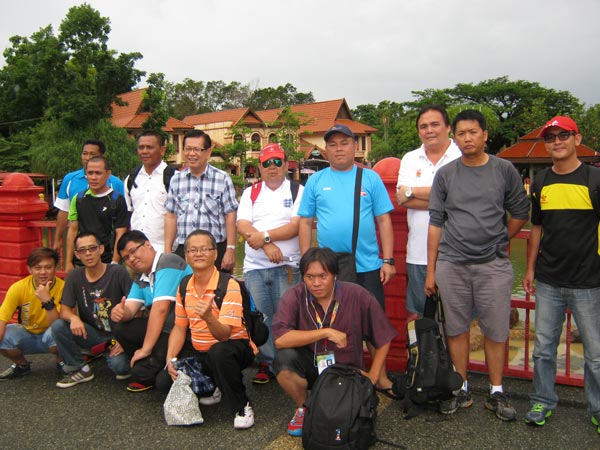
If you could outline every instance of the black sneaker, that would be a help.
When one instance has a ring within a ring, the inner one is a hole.
[[[510,398],[508,394],[503,392],[495,392],[487,397],[485,404],[484,403],[485,408],[496,413],[496,416],[500,419],[504,421],[512,421],[516,419],[516,411],[510,402]]]
[[[468,408],[473,404],[473,400],[471,396],[470,392],[461,389],[458,393],[449,400],[441,401],[439,404],[439,409],[442,414],[450,415],[456,412],[460,408]]]
[[[16,364],[12,364],[9,368],[4,371],[0,373],[0,381],[6,381],[15,378],[21,377],[31,372],[31,368],[29,363],[25,365]]]

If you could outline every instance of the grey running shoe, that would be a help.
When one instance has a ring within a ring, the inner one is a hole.
[[[27,365],[13,364],[7,369],[0,373],[0,381],[6,381],[15,378],[21,377],[31,372],[31,368],[29,362]]]
[[[488,396],[484,405],[486,409],[495,412],[498,418],[504,421],[511,421],[516,419],[516,411],[513,407],[510,402],[510,398],[508,394],[503,392],[496,392]]]
[[[526,413],[525,418],[525,423],[541,426],[545,424],[547,418],[552,415],[552,410],[544,405],[540,403],[536,403],[532,405],[530,410]]]
[[[461,389],[458,394],[453,397],[449,400],[441,401],[439,407],[441,413],[449,415],[454,413],[460,408],[468,408],[473,404],[473,400],[470,393],[466,391]]]
[[[94,373],[90,370],[86,372],[81,369],[71,373],[55,384],[58,388],[69,388],[78,384],[81,383],[90,381],[94,379]]]

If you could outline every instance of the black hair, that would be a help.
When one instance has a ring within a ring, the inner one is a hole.
[[[101,155],[97,155],[89,159],[86,164],[86,172],[87,170],[87,166],[88,166],[90,162],[102,162],[104,165],[105,170],[107,171],[111,170],[109,161],[108,160],[105,156]]]
[[[189,130],[191,131],[187,131],[184,135],[183,141],[183,145],[185,148],[186,139],[189,138],[195,138],[202,137],[206,149],[210,148],[212,146],[212,142],[210,136],[201,130]]]
[[[300,261],[300,271],[303,278],[309,266],[312,262],[317,262],[321,264],[325,270],[335,276],[339,275],[339,267],[336,254],[330,248],[326,247],[319,248],[317,247],[312,247],[305,252]]]
[[[93,145],[98,147],[100,152],[102,155],[106,152],[106,148],[104,142],[100,140],[96,139],[89,139],[84,142],[82,146],[82,150],[87,145]]]
[[[55,266],[59,263],[60,258],[58,252],[52,248],[44,247],[39,247],[32,250],[27,259],[26,265],[29,267],[32,267],[40,263],[41,260],[49,258],[54,260]]]
[[[424,105],[420,110],[417,116],[416,121],[416,126],[418,131],[419,127],[419,121],[421,116],[425,113],[431,111],[435,111],[439,112],[442,116],[444,120],[445,126],[450,126],[450,119],[448,114],[446,110],[442,105],[436,104],[430,104],[428,105]]]
[[[120,254],[124,249],[129,242],[134,242],[138,244],[142,244],[149,240],[144,233],[138,230],[132,230],[124,233],[119,240],[117,244],[117,250]]]
[[[463,121],[477,121],[482,130],[485,131],[487,130],[487,122],[484,115],[479,111],[472,109],[468,109],[460,112],[454,119],[452,125],[452,130],[455,134],[456,127],[458,122]]]
[[[139,139],[142,137],[148,136],[152,136],[156,137],[158,141],[160,146],[164,146],[166,142],[165,134],[159,131],[151,130],[144,130],[136,136],[136,139],[139,143]]]
[[[188,243],[191,237],[198,236],[207,236],[210,238],[211,244],[213,248],[217,248],[217,244],[216,240],[213,235],[209,232],[205,230],[198,229],[193,231],[186,237],[184,244],[184,250],[187,250],[188,246]]]

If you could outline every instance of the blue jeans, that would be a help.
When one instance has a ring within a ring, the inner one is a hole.
[[[87,334],[87,339],[74,335],[71,331],[69,323],[62,319],[58,319],[51,325],[52,335],[57,345],[58,351],[63,358],[65,365],[65,369],[67,372],[78,370],[86,364],[81,351],[82,348],[89,350],[93,347],[109,340],[110,336],[100,335],[96,329],[87,323],[84,323]],[[113,357],[106,355],[107,364],[110,370],[117,375],[122,375],[130,372],[130,368],[129,359],[125,352]]]
[[[554,287],[537,280],[535,323],[536,332],[535,345],[533,353],[534,369],[534,377],[533,381],[534,393],[530,395],[531,403],[541,403],[553,410],[559,401],[554,389],[556,370],[557,349],[562,331],[562,327],[565,317],[566,308],[570,308],[580,333],[584,349],[584,381],[586,397],[588,401],[591,415],[600,415],[600,288],[586,289],[578,289]]]
[[[24,355],[31,354],[46,353],[50,352],[49,348],[57,346],[51,336],[50,328],[46,329],[42,334],[34,334],[29,332],[20,324],[6,324],[5,333],[3,338],[0,342],[0,349],[7,350],[12,350],[18,348],[22,351]]]
[[[265,315],[265,323],[269,329],[269,337],[266,343],[259,348],[258,361],[267,363],[271,370],[276,352],[272,335],[272,319],[277,308],[280,299],[286,290],[298,283],[300,280],[300,273],[299,269],[285,265],[267,269],[260,269],[248,271],[244,273],[244,279],[247,287],[253,298],[257,308]],[[291,278],[288,278],[288,270],[291,271]]]
[[[427,269],[427,265],[422,265],[407,263],[406,266],[407,281],[406,298],[406,310],[410,312],[415,313],[422,317],[424,313],[426,299],[427,297],[424,290]]]

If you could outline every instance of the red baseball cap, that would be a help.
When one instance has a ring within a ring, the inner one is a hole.
[[[259,161],[262,163],[270,159],[275,158],[280,158],[284,160],[286,159],[285,152],[281,145],[277,143],[272,143],[262,148],[259,154]]]
[[[566,131],[570,131],[574,132],[578,134],[579,133],[577,124],[574,120],[568,117],[564,116],[556,116],[549,120],[544,126],[541,132],[541,137],[544,137],[548,129],[552,127],[558,127],[563,129]]]

